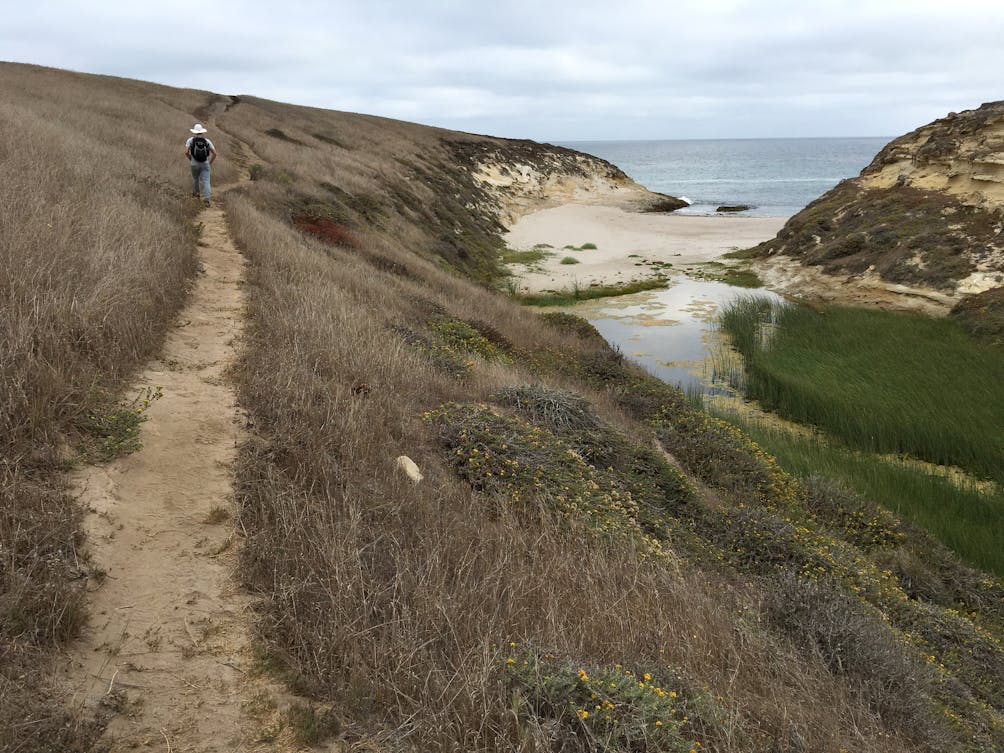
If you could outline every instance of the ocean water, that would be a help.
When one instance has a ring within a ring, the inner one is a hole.
[[[690,207],[677,211],[682,214],[714,214],[717,206],[742,204],[752,206],[746,215],[787,217],[796,213],[845,178],[856,176],[891,139],[880,137],[830,138],[564,142],[560,145],[600,157],[617,165],[636,181],[654,191],[687,198],[693,202]]]

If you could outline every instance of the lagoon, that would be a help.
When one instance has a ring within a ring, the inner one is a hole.
[[[725,385],[714,382],[712,360],[720,346],[717,331],[717,316],[722,307],[739,296],[754,293],[781,301],[780,296],[764,289],[753,290],[731,286],[720,282],[696,279],[678,273],[669,279],[666,288],[610,298],[598,299],[577,304],[565,310],[589,320],[605,339],[654,375],[685,390],[716,394],[728,391]]]

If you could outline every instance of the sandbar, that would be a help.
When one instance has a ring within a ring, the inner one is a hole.
[[[725,253],[754,246],[775,236],[788,217],[706,216],[627,211],[618,207],[592,204],[570,203],[537,211],[520,217],[503,237],[507,245],[512,250],[530,250],[546,243],[549,256],[531,265],[515,264],[510,266],[521,290],[528,292],[569,289],[574,286],[609,285],[652,277],[655,272],[652,261],[673,266],[658,268],[665,272],[717,260]],[[561,264],[564,257],[574,257],[579,263]],[[594,244],[596,249],[575,250],[587,244]]]

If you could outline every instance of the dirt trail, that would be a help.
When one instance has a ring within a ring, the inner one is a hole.
[[[114,713],[105,736],[113,751],[141,748],[178,752],[275,750],[252,741],[261,733],[246,715],[263,680],[248,680],[252,660],[248,630],[251,599],[239,591],[234,576],[232,465],[241,433],[235,394],[225,375],[242,332],[244,261],[229,237],[223,211],[215,205],[202,211],[201,266],[189,306],[181,313],[159,359],[148,366],[137,385],[162,387],[163,397],[152,405],[142,431],[143,450],[105,465],[83,468],[71,479],[89,513],[85,526],[94,566],[107,574],[90,596],[90,625],[71,650],[69,676],[75,705],[88,710],[96,705]]]

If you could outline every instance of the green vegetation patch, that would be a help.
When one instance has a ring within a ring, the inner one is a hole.
[[[448,404],[424,415],[436,427],[457,475],[498,504],[536,511],[540,505],[598,535],[629,539],[644,556],[664,557],[663,542],[668,536],[664,511],[688,500],[693,493],[680,473],[663,462],[660,466],[654,453],[633,443],[611,429],[601,427],[597,419],[575,414],[574,404],[546,409],[542,403],[554,397],[540,394],[530,400],[526,394],[539,388],[523,388],[522,392],[505,391],[497,397],[537,417],[538,422],[504,413],[488,404],[464,405]],[[559,431],[552,416],[565,414]]]
[[[1004,396],[1004,353],[975,341],[953,320],[859,308],[831,307],[821,311],[746,297],[725,308],[720,322],[745,360],[745,393],[786,418],[820,427],[855,447],[874,452],[907,454],[938,464],[958,466],[980,477],[1004,480]]]
[[[737,260],[746,260],[758,257],[757,247],[744,249],[736,248],[732,251],[727,252],[723,254],[723,258]]]
[[[755,272],[749,269],[726,265],[719,262],[708,262],[688,271],[689,276],[698,279],[721,282],[735,287],[750,288],[764,288],[764,283]]]
[[[594,285],[586,287],[574,286],[569,290],[564,291],[539,293],[516,293],[513,297],[522,304],[536,306],[567,306],[578,302],[606,297],[612,297],[661,288],[665,287],[667,278],[660,275],[652,278],[611,285]]]
[[[305,146],[304,142],[289,135],[280,129],[276,128],[270,128],[265,131],[265,134],[282,141],[300,146]]]
[[[1004,531],[1000,526],[1004,513],[1004,493],[985,494],[972,485],[934,474],[920,466],[900,463],[851,449],[820,438],[799,437],[785,431],[747,421],[742,423],[743,433],[771,452],[782,466],[799,476],[838,479],[848,488],[870,500],[877,500],[886,508],[922,527],[969,563],[1004,577]],[[861,503],[844,499],[824,517],[849,540],[869,548],[891,535],[899,536],[898,527],[871,522],[884,516],[878,509],[862,508]],[[835,500],[825,500],[836,492],[831,489],[823,492],[817,504],[830,507]],[[926,577],[921,573],[911,580],[918,581]]]
[[[341,722],[335,713],[329,709],[319,709],[311,705],[297,702],[291,705],[284,713],[286,724],[289,728],[296,743],[304,747],[315,747],[326,740],[336,736],[341,732]]]
[[[564,332],[571,333],[584,340],[591,340],[605,345],[606,343],[599,331],[587,319],[566,312],[550,311],[539,314],[540,318],[551,326]]]
[[[554,254],[545,249],[536,247],[529,250],[506,250],[502,255],[502,262],[508,264],[521,264],[530,267],[537,267],[543,261]]]
[[[581,666],[533,649],[520,649],[514,641],[505,662],[506,676],[515,696],[514,709],[524,720],[557,725],[560,739],[567,742],[580,741],[575,750],[632,751],[665,751],[669,753],[693,753],[702,747],[698,737],[703,727],[716,724],[726,716],[710,694],[687,692],[675,674],[661,667],[637,674],[619,664],[605,667]]]
[[[346,150],[350,150],[350,147],[345,144],[344,142],[337,138],[328,134],[317,132],[310,134],[315,138],[324,143]]]
[[[651,420],[660,439],[667,448],[703,481],[746,501],[774,511],[797,510],[803,504],[804,491],[794,478],[777,464],[776,460],[739,429],[724,420],[718,419],[702,411],[687,407],[677,408],[662,407],[652,416]]]
[[[580,251],[589,250],[595,250],[599,247],[595,243],[587,242],[578,247],[573,245],[567,245],[563,247],[565,251],[566,250]]]
[[[473,370],[476,358],[491,362],[512,363],[513,348],[504,337],[490,326],[481,322],[469,322],[443,315],[437,315],[427,321],[424,332],[401,326],[395,328],[396,333],[408,344],[426,356],[436,367],[457,378],[466,378]]]
[[[104,390],[98,390],[92,408],[77,419],[76,426],[83,434],[85,438],[83,451],[85,456],[101,461],[108,461],[118,457],[136,452],[142,448],[140,434],[141,424],[147,420],[147,412],[153,403],[162,396],[162,388],[153,386],[142,389],[130,402],[123,404],[110,402]]]
[[[507,344],[498,337],[490,338],[477,327],[463,320],[451,318],[443,318],[429,322],[429,329],[443,347],[456,351],[460,351],[477,356],[488,361],[499,361],[511,363],[512,359],[507,352]]]
[[[565,265],[570,265],[579,264],[580,260],[574,257],[567,256],[560,259],[560,264]]]

